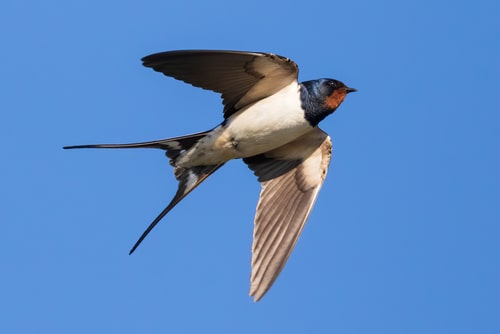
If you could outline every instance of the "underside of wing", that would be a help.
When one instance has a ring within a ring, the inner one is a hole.
[[[255,216],[252,252],[252,269],[250,294],[256,302],[265,294],[272,285],[283,268],[299,237],[313,206],[326,175],[331,156],[331,141],[327,134],[316,128],[309,133],[290,143],[268,153],[254,157],[244,159],[262,184],[262,188]]]
[[[298,66],[291,60],[274,54],[266,53],[234,51],[198,50],[186,50],[164,52],[150,55],[143,58],[143,65],[151,68],[166,75],[205,89],[211,90],[222,94],[224,109],[224,118],[228,117],[238,110],[250,104],[275,93],[298,78]]]

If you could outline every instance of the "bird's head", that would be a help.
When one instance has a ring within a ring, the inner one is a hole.
[[[318,99],[322,100],[325,107],[331,110],[335,110],[343,101],[345,97],[348,93],[355,92],[356,89],[348,87],[343,82],[333,79],[319,79],[314,90],[314,93]]]
[[[306,110],[306,117],[312,125],[316,125],[328,115],[334,112],[338,108],[345,98],[346,95],[357,90],[349,87],[339,80],[327,78],[314,80],[303,82],[302,86],[305,91],[303,95],[303,105]]]

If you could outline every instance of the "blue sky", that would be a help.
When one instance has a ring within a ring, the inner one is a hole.
[[[0,134],[2,143],[0,232],[1,236],[0,333],[382,333],[500,333],[500,288],[500,101],[499,1],[311,1],[294,4],[290,2],[182,1],[5,1],[0,3],[0,26],[2,33],[0,109]],[[163,76],[141,66],[140,58],[153,52],[194,48],[269,51],[292,58],[299,64],[301,81],[332,76],[357,89],[335,114],[321,124],[334,141],[333,159],[326,182],[304,231],[286,267],[268,294],[257,305],[248,297],[252,222],[260,185],[241,160],[228,163],[169,214],[131,257],[127,252],[151,220],[164,208],[177,187],[164,153],[153,150],[62,151],[64,145],[152,140],[207,130],[222,121],[220,97]]]

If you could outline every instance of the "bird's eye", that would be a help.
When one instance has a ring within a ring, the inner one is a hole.
[[[325,81],[324,81],[321,87],[322,94],[326,95],[324,96],[329,96],[337,87],[337,85],[335,81],[333,80],[327,80]]]
[[[337,83],[333,80],[329,80],[327,83],[330,87],[335,88],[337,87]]]

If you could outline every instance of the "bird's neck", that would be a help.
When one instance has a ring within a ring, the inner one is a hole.
[[[309,92],[308,87],[304,85],[301,85],[301,99],[302,107],[305,111],[305,118],[313,127],[318,125],[323,119],[334,112],[336,108],[331,108],[322,101]]]

